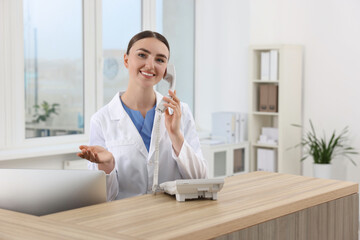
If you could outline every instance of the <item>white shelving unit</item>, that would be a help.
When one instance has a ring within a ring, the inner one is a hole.
[[[240,142],[242,143],[226,144],[217,144],[215,145],[201,144],[202,152],[204,157],[208,162],[209,174],[209,178],[213,178],[230,176],[249,172],[249,142]]]
[[[296,174],[300,174],[301,168],[300,160],[301,158],[301,152],[300,148],[291,148],[301,142],[301,129],[291,125],[294,124],[302,124],[302,59],[303,51],[302,46],[296,45],[259,45],[250,47],[250,82],[249,103],[248,136],[250,147],[250,171],[255,171],[257,168],[257,149],[262,148],[273,149],[277,151],[275,164],[277,172]],[[278,112],[259,112],[259,88],[260,84],[274,84],[278,86]],[[261,80],[261,51],[278,50],[278,79],[270,81]],[[273,127],[278,128],[278,145],[261,144],[258,142],[262,127]]]

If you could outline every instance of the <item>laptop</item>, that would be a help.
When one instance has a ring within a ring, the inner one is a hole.
[[[0,169],[0,208],[6,209],[29,214],[40,216],[58,212],[82,207],[100,203],[106,202],[106,176],[103,171],[81,170],[49,170],[27,169]]]

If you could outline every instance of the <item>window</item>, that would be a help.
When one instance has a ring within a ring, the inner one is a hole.
[[[83,120],[84,112],[83,108],[84,104],[83,73],[83,43],[82,0],[59,0],[55,1],[37,0],[23,0],[24,46],[24,72],[25,104],[26,138],[75,134],[84,132],[84,124]]]
[[[192,0],[174,0],[170,1],[162,0],[156,0],[156,27],[157,31],[165,36],[169,42],[170,46],[170,59],[169,63],[174,64],[176,71],[176,88],[177,94],[182,101],[188,104],[190,108],[194,111],[194,70],[195,61],[194,57],[195,33],[195,2]]]
[[[115,93],[127,87],[128,73],[123,64],[123,58],[128,42],[133,35],[142,30],[148,29],[164,33],[171,45],[171,61],[177,68],[177,91],[181,100],[193,107],[194,39],[194,1],[190,0],[163,1],[159,0],[92,0],[0,0],[0,111],[4,113],[0,115],[0,160],[77,152],[77,144],[87,144],[88,138],[90,117],[98,109],[111,100]],[[45,119],[39,116],[43,113],[41,109],[46,100],[45,108],[54,106],[56,113]]]
[[[127,48],[128,43],[132,36],[141,31],[141,0],[102,0],[102,35],[103,61],[103,83],[104,93],[103,104],[107,104],[119,90],[126,90],[128,82],[128,72],[124,65],[123,58]]]

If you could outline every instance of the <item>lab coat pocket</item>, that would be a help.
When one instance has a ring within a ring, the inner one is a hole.
[[[113,154],[116,161],[127,162],[127,160],[131,158],[132,157],[136,156],[137,153],[136,142],[130,139],[120,139],[122,140],[118,140],[106,141],[106,146],[109,152]]]

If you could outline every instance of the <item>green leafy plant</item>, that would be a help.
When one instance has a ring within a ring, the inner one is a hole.
[[[59,106],[61,106],[57,103],[51,104],[51,105],[46,101],[42,101],[44,102],[40,105],[34,105],[34,107],[37,111],[35,115],[32,117],[36,117],[35,122],[39,123],[40,121],[44,121],[44,122],[53,114],[59,115],[57,111]],[[41,111],[41,114],[38,112]]]
[[[352,162],[356,167],[356,164],[350,156],[351,155],[359,154],[356,150],[347,144],[348,140],[348,136],[347,135],[349,131],[347,126],[338,134],[334,130],[328,142],[324,133],[323,137],[319,137],[316,133],[313,124],[311,120],[309,120],[311,128],[311,130],[306,132],[300,144],[296,146],[302,145],[303,147],[305,155],[302,157],[301,162],[311,156],[316,164],[330,164],[334,158],[339,156],[343,156]],[[297,127],[303,127],[300,125],[293,125]]]

